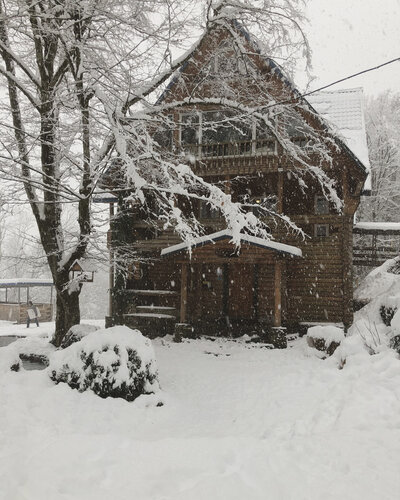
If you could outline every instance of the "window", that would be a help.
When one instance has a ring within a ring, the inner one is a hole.
[[[318,195],[316,196],[315,197],[315,214],[320,215],[325,215],[329,214],[329,200],[327,200],[324,196]]]
[[[193,145],[199,143],[200,123],[200,119],[201,117],[200,113],[194,112],[192,113],[187,113],[180,116],[181,125],[180,130],[180,143],[183,145]]]
[[[252,126],[242,119],[235,116],[235,113],[228,110],[217,110],[215,111],[208,111],[203,113],[202,132],[202,144],[234,143],[244,141],[250,141],[252,138]]]
[[[187,152],[206,157],[262,155],[276,154],[276,143],[275,139],[268,130],[256,129],[255,124],[251,117],[239,115],[232,110],[214,110],[210,111],[185,113],[180,116],[180,143]]]
[[[329,236],[329,225],[327,224],[315,224],[314,229],[314,233],[315,237],[321,237],[321,238]]]
[[[219,209],[213,208],[210,204],[205,201],[201,201],[200,204],[200,218],[207,219],[216,219],[222,216]]]
[[[246,208],[253,213],[258,217],[265,217],[269,215],[271,211],[276,211],[277,200],[277,196],[273,194],[270,195],[261,197],[245,195],[239,197],[240,202],[245,210]]]
[[[160,147],[164,149],[172,150],[173,140],[173,116],[169,115],[166,121],[160,124],[154,133],[153,137],[155,142],[157,142]]]
[[[294,138],[293,140],[292,138],[293,145],[294,143],[297,147],[304,148],[307,146],[307,140],[304,138]]]

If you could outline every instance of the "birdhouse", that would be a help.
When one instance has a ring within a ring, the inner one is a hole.
[[[72,273],[72,279],[77,280],[81,282],[93,282],[94,280],[94,271],[92,270],[84,270],[80,262],[81,261],[75,260],[70,269]]]

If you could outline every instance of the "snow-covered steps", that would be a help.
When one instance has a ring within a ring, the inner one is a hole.
[[[177,292],[173,291],[165,290],[135,290],[137,289],[129,291],[135,295],[142,296],[177,296]]]
[[[154,314],[158,314],[169,315],[176,317],[177,313],[177,309],[175,307],[171,306],[161,306],[155,305],[151,304],[153,305],[140,305],[136,307],[136,313]]]

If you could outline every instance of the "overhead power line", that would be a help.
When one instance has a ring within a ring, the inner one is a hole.
[[[376,70],[393,63],[396,62],[400,62],[400,57],[391,60],[383,63],[379,65],[363,70],[356,73],[340,79],[319,88],[306,93],[302,94],[302,97],[307,97],[307,96],[312,94],[326,89],[332,86],[345,81],[353,78],[360,75]]]

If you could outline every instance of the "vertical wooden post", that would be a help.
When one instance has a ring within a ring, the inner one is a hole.
[[[20,304],[21,303],[21,299],[20,294],[21,290],[19,286],[18,288],[18,303]]]
[[[182,263],[181,280],[181,291],[180,314],[180,320],[181,324],[186,322],[187,310],[188,286],[187,287],[188,276],[188,264],[184,263]]]
[[[275,262],[274,285],[274,296],[275,300],[274,307],[274,327],[280,327],[282,318],[282,290],[281,286],[282,282],[282,263],[278,258]]]
[[[282,213],[283,211],[283,170],[281,167],[278,171],[277,192],[277,213]]]

